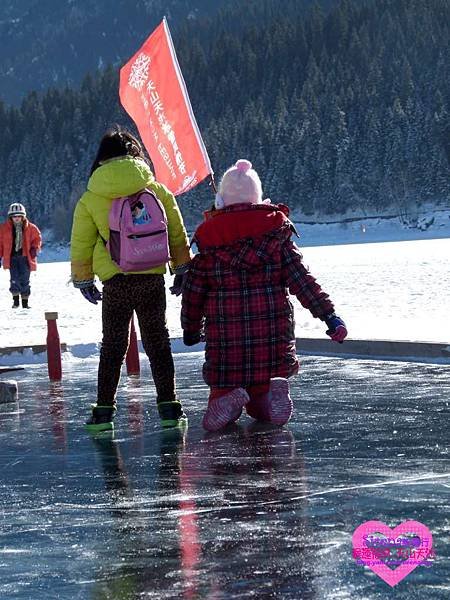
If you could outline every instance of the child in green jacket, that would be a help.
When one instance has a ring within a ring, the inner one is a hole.
[[[87,424],[88,428],[95,431],[113,429],[113,420],[116,409],[116,394],[122,365],[129,344],[130,322],[134,311],[137,315],[144,349],[149,359],[157,394],[157,405],[163,426],[175,426],[185,416],[176,395],[174,366],[166,320],[166,303],[164,277],[166,263],[142,272],[124,273],[113,261],[105,243],[110,238],[109,213],[113,200],[147,189],[154,193],[163,206],[167,220],[171,271],[177,275],[183,274],[191,257],[188,239],[180,211],[173,195],[165,186],[156,182],[139,141],[126,130],[116,127],[105,134],[101,141],[86,190],[75,208],[71,242],[71,263],[73,283],[87,300],[95,304],[102,299],[102,318],[103,334],[98,375],[97,403]],[[103,292],[98,290],[94,282],[95,274],[103,282]]]

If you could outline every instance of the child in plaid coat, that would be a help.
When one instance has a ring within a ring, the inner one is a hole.
[[[302,255],[292,239],[293,226],[288,217],[289,211],[286,206],[263,201],[260,179],[248,160],[240,160],[226,171],[220,183],[214,210],[205,213],[205,220],[198,228],[194,236],[199,252],[192,261],[183,283],[181,321],[185,345],[198,344],[203,334],[206,344],[203,371],[204,380],[211,388],[208,406],[202,423],[206,430],[215,431],[238,419],[244,407],[249,415],[256,419],[282,425],[290,419],[292,410],[288,379],[299,371],[296,350],[294,312],[288,293],[295,295],[304,307],[328,326],[327,334],[335,341],[342,342],[347,334],[344,322],[335,315],[333,304],[302,262]]]

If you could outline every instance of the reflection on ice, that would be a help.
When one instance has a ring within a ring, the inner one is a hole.
[[[419,567],[395,588],[395,598],[445,598],[449,596],[449,510],[450,464],[445,420],[448,416],[449,371],[445,367],[312,358],[304,360],[303,372],[292,384],[296,410],[290,425],[280,430],[245,419],[222,432],[208,435],[199,428],[207,397],[207,390],[199,381],[200,355],[176,356],[179,389],[189,416],[188,428],[162,431],[156,417],[155,398],[147,370],[137,379],[122,379],[116,433],[91,438],[82,427],[95,391],[96,361],[70,366],[61,385],[49,385],[45,368],[34,366],[19,374],[20,412],[0,413],[1,482],[0,598],[193,598],[374,599],[390,598],[392,591],[379,577],[352,559],[351,533],[364,521],[375,519],[394,527],[409,518],[422,522],[432,531],[436,546],[436,560],[429,568]]]

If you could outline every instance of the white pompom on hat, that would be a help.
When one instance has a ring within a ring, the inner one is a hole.
[[[262,186],[258,174],[252,168],[252,163],[245,159],[240,159],[230,168],[225,172],[220,182],[215,204],[217,209],[236,204],[241,203],[257,204],[262,203]]]

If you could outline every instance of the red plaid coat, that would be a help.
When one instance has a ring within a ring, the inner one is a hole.
[[[283,205],[261,204],[257,205],[240,204],[206,214],[206,219],[199,227],[194,236],[199,252],[192,261],[183,286],[181,321],[183,330],[192,333],[204,331],[206,343],[203,375],[206,383],[212,387],[244,387],[268,382],[271,377],[290,377],[298,371],[295,340],[293,306],[289,299],[289,292],[297,297],[303,306],[311,311],[314,317],[322,317],[334,311],[334,305],[303,264],[301,252],[291,239],[292,226],[288,218],[289,210]]]

